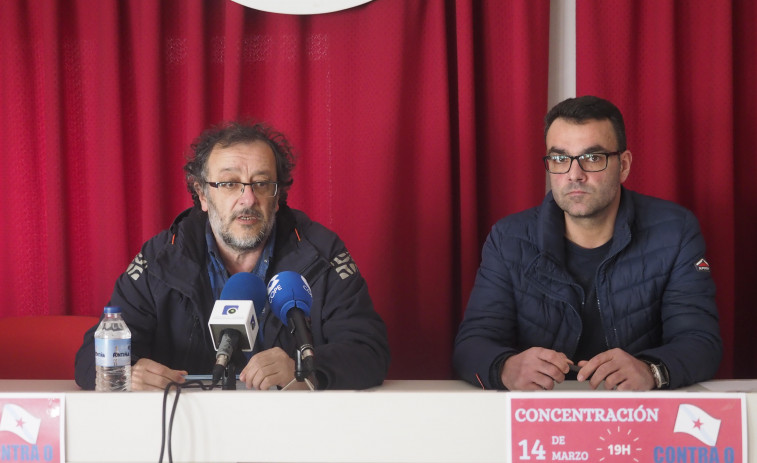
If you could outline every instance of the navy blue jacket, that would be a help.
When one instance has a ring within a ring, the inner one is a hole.
[[[636,193],[623,188],[610,251],[598,268],[595,279],[602,325],[608,348],[620,348],[637,357],[662,362],[669,371],[671,388],[681,387],[712,378],[720,363],[722,352],[714,285],[705,257],[705,245],[697,220],[690,211],[674,203]],[[453,358],[454,367],[461,377],[478,386],[480,380],[486,388],[503,388],[497,367],[508,357],[535,346],[543,347],[564,353],[573,360],[582,330],[580,311],[584,296],[582,288],[566,269],[564,243],[564,214],[549,192],[540,206],[506,217],[495,224],[483,247],[481,263],[463,320],[456,337]]]
[[[311,323],[319,388],[340,389],[363,389],[381,384],[387,372],[390,358],[385,324],[374,309],[366,284],[344,244],[335,234],[298,211],[282,205],[277,214],[276,238],[272,262],[268,268],[266,283],[276,274],[287,269],[306,276],[312,290]],[[132,363],[144,356],[176,370],[186,370],[190,374],[210,374],[215,361],[215,352],[207,324],[214,304],[207,267],[208,254],[205,236],[207,214],[196,208],[191,208],[179,215],[170,228],[146,242],[127,270],[118,278],[109,305],[121,306],[124,319],[132,333]],[[294,359],[296,348],[293,337],[266,304],[260,323],[264,333],[264,350],[278,345]],[[95,381],[94,340],[96,326],[85,333],[83,344],[76,356],[75,380],[83,389],[93,389]],[[235,352],[232,358],[239,372],[248,362],[241,352]]]

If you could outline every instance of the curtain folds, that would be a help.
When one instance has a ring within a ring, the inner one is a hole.
[[[757,228],[757,186],[754,179],[757,174],[757,158],[749,153],[757,141],[754,125],[757,120],[757,35],[753,26],[757,20],[757,3],[747,0],[735,0],[733,4],[733,65],[734,104],[732,108],[734,127],[733,162],[734,180],[733,184],[735,220],[732,246],[735,254],[733,264],[735,293],[733,309],[733,321],[734,325],[733,340],[734,376],[744,378],[757,378],[757,356],[749,354],[756,351],[754,330],[757,325],[757,312],[754,307],[757,296],[757,286],[754,282],[756,273],[757,249],[754,238],[754,232]]]
[[[0,5],[0,134],[7,144],[3,152],[7,198],[0,203],[0,239],[3,243],[0,288],[5,301],[0,316],[35,314],[98,314],[107,302],[117,275],[124,271],[145,240],[169,225],[174,216],[191,204],[181,171],[188,145],[203,129],[222,120],[245,118],[265,121],[287,135],[299,157],[289,202],[341,235],[365,276],[378,311],[387,322],[393,355],[390,378],[451,378],[451,345],[477,268],[482,240],[497,217],[537,204],[543,193],[543,176],[535,159],[541,151],[541,121],[546,105],[549,4],[522,0],[508,2],[375,0],[354,9],[324,15],[290,16],[253,11],[230,1],[7,0]]]

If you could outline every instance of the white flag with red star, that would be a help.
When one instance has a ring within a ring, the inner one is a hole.
[[[711,416],[703,410],[691,404],[680,404],[674,428],[674,432],[683,432],[693,436],[708,446],[715,446],[717,442],[721,421]]]
[[[35,444],[38,436],[41,420],[27,412],[24,408],[14,404],[5,404],[0,417],[0,431],[8,431],[17,435],[30,444]]]

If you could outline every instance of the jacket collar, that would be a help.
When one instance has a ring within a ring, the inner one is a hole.
[[[205,241],[204,233],[207,214],[197,207],[193,207],[184,211],[177,216],[169,228],[169,240],[155,256],[157,277],[163,280],[166,284],[184,294],[199,304],[206,304],[212,300],[212,293],[203,289],[210,287],[209,278],[207,271],[207,248]]]
[[[537,239],[542,254],[564,265],[565,257],[565,248],[564,244],[565,224],[564,212],[555,202],[552,191],[549,191],[545,197],[540,208],[538,219]],[[632,197],[634,193],[621,185],[621,198],[613,232],[613,241],[608,256],[614,256],[629,244],[631,239],[631,229],[635,215],[635,211]]]
[[[296,220],[292,210],[287,204],[279,205],[279,209],[276,215],[276,232],[273,255],[273,261],[276,262],[283,256],[289,254],[294,248],[298,247],[298,241],[299,235],[296,229]],[[276,267],[273,263],[269,265],[265,281],[269,281],[277,271]]]
[[[171,261],[184,268],[188,261],[199,264],[199,268],[204,272],[206,268],[207,254],[207,247],[204,233],[208,215],[198,207],[192,207],[179,214],[174,220],[169,228],[172,246],[177,246],[182,259],[173,259]],[[295,230],[296,219],[291,208],[285,204],[280,206],[276,216],[276,238],[274,250],[274,257],[287,254],[292,248],[297,246]],[[270,279],[273,266],[270,266],[266,280]],[[180,276],[186,272],[179,272]]]

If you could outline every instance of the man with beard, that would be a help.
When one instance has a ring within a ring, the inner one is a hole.
[[[146,242],[127,270],[118,278],[109,305],[119,306],[132,335],[132,390],[162,390],[171,382],[184,383],[184,375],[209,374],[215,363],[215,352],[207,325],[214,304],[231,275],[241,272],[251,272],[267,282],[280,271],[291,270],[305,276],[312,290],[311,322],[316,363],[313,380],[320,389],[362,389],[381,384],[389,366],[389,351],[385,325],[374,309],[365,283],[343,242],[332,232],[286,204],[287,194],[292,182],[293,156],[286,138],[265,125],[233,122],[217,126],[203,133],[192,145],[192,152],[184,170],[194,206],[178,216],[169,228]],[[267,306],[258,313],[259,331],[253,353],[233,352],[232,361],[242,367],[238,378],[249,388],[262,389],[288,386],[295,376],[295,339]],[[95,388],[94,327],[85,334],[83,344],[76,356],[76,383],[87,390]],[[307,387],[305,382],[294,382],[293,387]]]
[[[456,337],[453,360],[456,371],[468,382],[488,388],[516,390],[548,390],[572,375],[579,381],[589,381],[590,387],[623,390],[645,390],[680,387],[711,378],[717,370],[722,354],[714,287],[698,222],[691,212],[676,204],[636,193],[621,186],[629,175],[633,154],[627,149],[624,123],[620,111],[611,102],[591,96],[565,100],[550,110],[545,119],[546,155],[543,160],[552,188],[540,206],[501,219],[493,228],[483,247],[482,260],[462,323]]]

